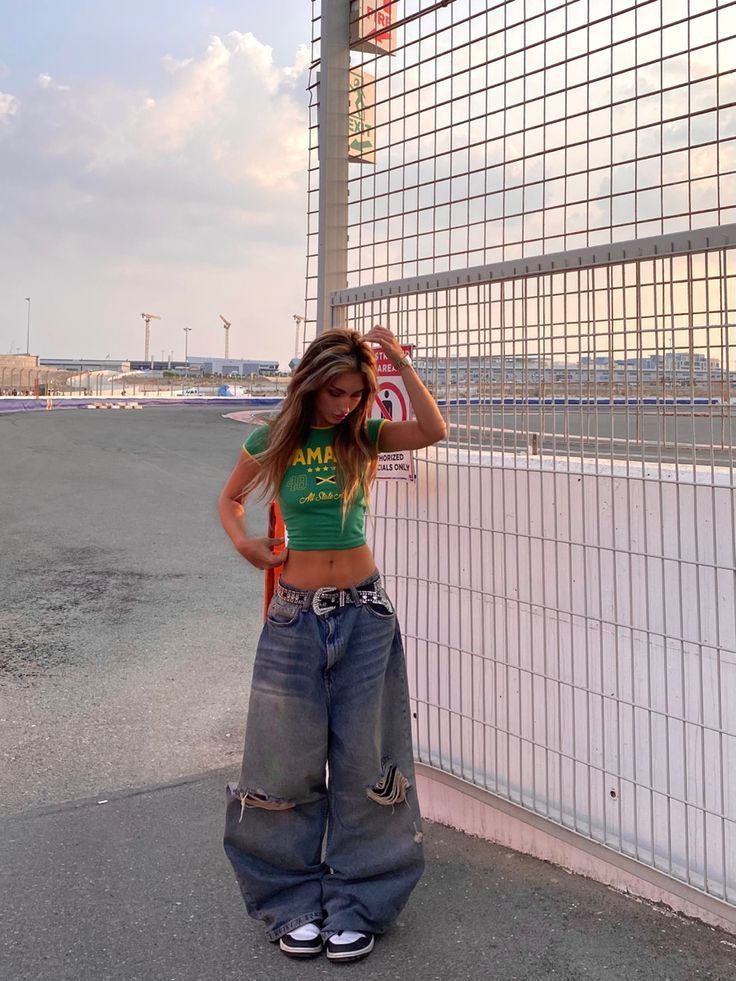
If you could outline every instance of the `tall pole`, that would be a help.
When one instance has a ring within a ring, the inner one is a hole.
[[[188,334],[193,329],[189,328],[183,328],[185,335],[185,374],[188,378]]]
[[[144,359],[147,363],[149,359],[150,333],[150,321],[153,319],[162,319],[159,315],[148,314],[146,313],[141,313],[141,317],[144,319],[145,325],[145,344]],[[153,356],[151,356],[151,367],[153,367]]]
[[[319,83],[318,139],[319,153],[319,215],[317,333],[342,324],[334,323],[330,303],[330,292],[347,287],[348,163],[349,70],[349,42],[350,4],[344,0],[323,0],[321,11],[321,59]]]
[[[31,301],[31,297],[26,297],[25,299],[27,303],[27,337],[26,354],[30,356],[30,323]]]
[[[297,358],[299,357],[299,334],[301,325],[305,317],[294,313],[293,318],[296,324],[295,352],[294,357]]]

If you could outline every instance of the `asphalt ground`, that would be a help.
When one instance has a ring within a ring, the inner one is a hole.
[[[295,963],[266,941],[260,924],[248,920],[221,847],[223,785],[228,771],[216,771],[169,786],[143,788],[125,795],[30,810],[0,822],[4,853],[0,876],[0,888],[5,907],[0,924],[0,976],[6,981],[296,981],[348,975],[353,979],[444,981],[525,981],[594,979],[624,981],[733,981],[736,939],[648,906],[544,863],[433,824],[426,827],[427,871],[399,919],[364,963],[337,966],[324,959]]]
[[[166,408],[125,411],[72,410],[0,417],[0,762],[0,808],[63,801],[95,794],[100,788],[117,789],[164,781],[239,760],[252,654],[260,627],[262,577],[234,551],[217,522],[216,497],[238,454],[246,427],[222,417],[222,408]],[[253,509],[252,530],[265,530],[261,509]]]
[[[367,979],[617,979],[736,980],[736,938],[630,898],[535,860],[437,826],[426,827],[427,872],[396,925],[366,962],[339,968],[324,961],[293,963],[264,941],[260,925],[248,920],[221,847],[224,782],[237,776],[252,655],[260,626],[261,576],[234,553],[217,525],[214,499],[238,451],[244,428],[214,409],[181,407],[124,412],[66,411],[0,418],[0,978],[4,981],[136,981],[318,978],[340,969]],[[262,513],[253,511],[251,525],[262,530]]]

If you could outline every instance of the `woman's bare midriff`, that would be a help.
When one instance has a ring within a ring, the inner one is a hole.
[[[371,575],[377,567],[370,548],[367,544],[355,548],[342,550],[317,550],[301,551],[290,549],[282,573],[283,580],[295,588],[311,590],[326,586],[333,586],[337,588],[346,588],[357,585]]]

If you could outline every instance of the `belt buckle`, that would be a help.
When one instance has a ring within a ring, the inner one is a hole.
[[[331,593],[333,594],[337,592],[337,587],[328,586],[318,588],[315,592],[312,601],[312,608],[315,614],[319,616],[324,616],[334,608],[333,604],[323,608],[322,602],[325,595]]]

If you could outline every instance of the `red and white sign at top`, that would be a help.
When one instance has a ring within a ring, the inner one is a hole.
[[[397,0],[351,0],[350,48],[377,54],[385,53],[390,54],[395,48],[395,32],[391,26],[397,20],[395,12]]]
[[[382,349],[374,350],[374,354],[376,359],[377,373],[379,377],[383,375],[400,375],[399,371],[396,367],[394,361],[387,356]],[[413,349],[411,345],[402,345],[403,353],[411,355]]]

